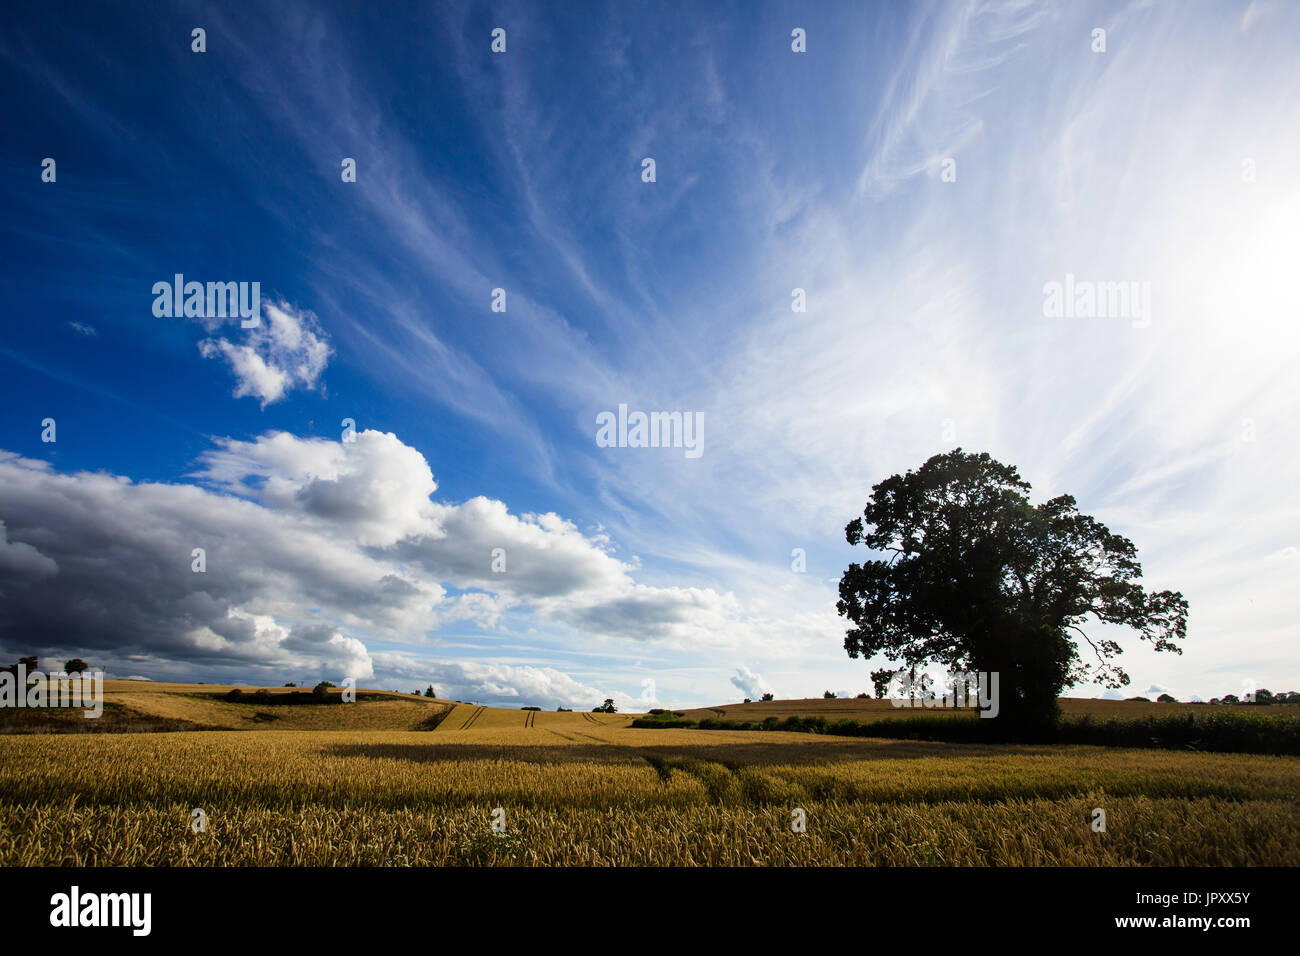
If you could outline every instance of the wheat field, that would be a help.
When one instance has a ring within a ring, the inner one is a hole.
[[[1072,865],[1300,865],[1300,761],[1295,758],[1088,747],[967,745],[764,732],[631,729],[626,715],[516,711],[410,699],[357,704],[354,708],[440,708],[446,713],[434,731],[354,728],[0,736],[0,864],[7,865]],[[207,814],[203,833],[189,827],[195,807]],[[1089,826],[1096,807],[1107,813],[1104,833]],[[792,830],[797,810],[803,813],[804,832]],[[321,707],[338,715],[351,707]]]

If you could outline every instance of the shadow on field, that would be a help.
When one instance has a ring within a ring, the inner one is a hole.
[[[332,744],[321,749],[325,755],[349,758],[390,759],[420,763],[449,762],[513,761],[531,764],[634,763],[645,760],[653,764],[675,758],[706,760],[732,768],[763,764],[798,765],[832,764],[847,761],[917,759],[923,758],[1001,756],[1044,752],[1044,748],[1013,745],[960,744],[912,741],[854,740],[828,740],[824,738],[811,743],[770,743],[704,742],[693,744],[634,746],[617,743],[576,743],[569,745],[522,745],[439,743],[417,744]]]

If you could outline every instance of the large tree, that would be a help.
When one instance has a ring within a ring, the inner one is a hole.
[[[1034,506],[1027,497],[1030,487],[1013,468],[984,454],[966,454],[959,448],[875,485],[862,517],[846,525],[847,541],[883,555],[848,567],[840,582],[839,613],[853,623],[843,643],[851,658],[882,656],[910,667],[934,663],[953,669],[999,674],[999,717],[992,721],[1008,736],[1034,736],[1057,719],[1057,698],[1065,687],[1087,681],[1118,689],[1130,680],[1114,659],[1123,651],[1115,640],[1091,638],[1083,629],[1090,621],[1131,626],[1158,651],[1182,652],[1175,642],[1186,636],[1187,601],[1176,591],[1145,592],[1134,544],[1078,510],[1074,498],[1066,494]],[[1080,638],[1092,653],[1080,653]]]

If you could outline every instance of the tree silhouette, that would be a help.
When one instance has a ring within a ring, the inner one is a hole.
[[[1144,592],[1134,544],[1077,510],[1075,498],[1064,494],[1035,507],[1026,496],[1031,487],[1016,471],[985,454],[966,454],[959,448],[875,485],[862,516],[846,525],[846,539],[885,556],[850,565],[840,581],[838,612],[853,624],[843,642],[850,658],[884,656],[912,667],[934,662],[953,670],[990,672],[999,674],[1000,715],[993,721],[1006,736],[1033,736],[1048,728],[1058,715],[1057,697],[1065,687],[1087,680],[1115,688],[1129,684],[1129,677],[1113,660],[1123,651],[1114,640],[1092,640],[1080,626],[1088,619],[1132,627],[1158,651],[1182,652],[1176,641],[1186,637],[1187,602],[1178,591]],[[1093,661],[1080,658],[1078,637],[1091,648]]]
[[[888,687],[897,672],[895,669],[883,668],[871,672],[871,678],[877,699],[883,699],[888,690]]]

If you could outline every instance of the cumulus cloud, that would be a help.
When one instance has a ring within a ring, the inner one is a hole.
[[[0,624],[0,641],[9,646],[97,651],[137,673],[147,666],[175,674],[175,663],[250,673],[317,673],[367,678],[375,672],[369,645],[379,642],[425,644],[441,628],[458,621],[496,629],[514,614],[527,624],[556,624],[585,636],[701,641],[732,622],[735,598],[706,589],[650,587],[633,580],[634,565],[616,558],[602,534],[589,537],[557,514],[512,514],[501,501],[478,497],[459,504],[434,501],[437,485],[425,457],[392,434],[364,430],[351,443],[271,433],[250,442],[222,439],[200,459],[189,483],[138,482],[105,473],[58,473],[47,464],[0,451],[0,590],[9,611]],[[505,688],[586,699],[594,690],[565,685],[556,674],[510,671],[511,682],[490,683],[488,672],[461,671],[455,679],[488,681],[495,693],[509,696]],[[505,559],[494,571],[494,550]]]
[[[551,667],[472,661],[431,661],[396,652],[376,652],[374,660],[379,682],[384,686],[393,685],[395,689],[432,685],[440,698],[507,707],[538,706],[549,709],[561,706],[588,711],[610,695]]]
[[[5,522],[0,519],[0,579],[42,577],[56,574],[58,569],[56,562],[29,544],[9,541]]]
[[[210,487],[256,502],[271,512],[309,522],[356,540],[363,546],[388,547],[429,527],[436,507],[430,499],[437,486],[425,457],[390,433],[368,430],[356,434],[350,442],[300,438],[284,432],[270,433],[250,442],[218,438],[217,448],[201,454],[198,469],[191,475]]]
[[[561,706],[576,710],[588,710],[612,698],[621,713],[642,713],[659,704],[654,678],[641,678],[639,694],[634,695],[617,690],[600,688],[580,681],[553,667],[486,661],[433,661],[398,652],[378,652],[373,655],[377,686],[400,690],[433,685],[438,697],[506,708],[533,706],[551,709]]]
[[[752,671],[747,667],[738,667],[736,675],[730,678],[730,682],[738,689],[742,691],[745,697],[756,700],[761,699],[763,694],[772,692],[771,688],[762,675]]]
[[[331,349],[315,315],[308,311],[300,311],[285,303],[265,303],[262,308],[263,321],[257,326],[245,331],[246,336],[240,344],[221,337],[209,337],[198,344],[204,358],[224,358],[236,376],[235,398],[250,396],[259,400],[263,408],[282,399],[294,388],[315,389],[331,355]]]
[[[708,589],[644,586],[632,580],[632,565],[615,557],[604,534],[588,535],[555,513],[516,515],[503,502],[480,496],[455,505],[432,500],[437,485],[425,457],[392,435],[371,430],[358,433],[352,442],[301,439],[282,432],[250,442],[219,440],[217,449],[203,455],[196,476],[205,483],[259,503],[277,512],[318,519],[401,565],[460,590],[473,589],[441,609],[478,622],[494,622],[511,607],[527,606],[542,619],[559,622],[589,633],[648,640],[700,641],[721,632],[738,611],[734,598]]]

